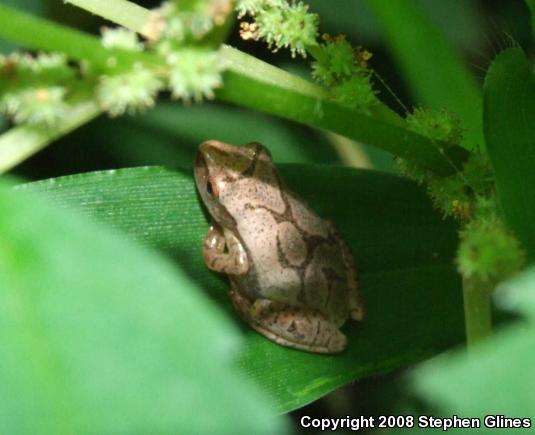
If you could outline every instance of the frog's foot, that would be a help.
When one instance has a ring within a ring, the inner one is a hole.
[[[225,273],[231,275],[240,275],[246,273],[248,268],[247,254],[240,242],[233,234],[223,234],[219,228],[211,226],[205,238],[203,246],[203,257],[208,268],[217,272]]]
[[[316,353],[330,354],[342,352],[347,346],[346,336],[338,329],[336,325],[327,320],[324,316],[316,311],[302,307],[296,307],[285,304],[264,299],[258,299],[253,303],[248,299],[240,295],[237,291],[233,290],[231,296],[234,307],[243,319],[257,331],[271,340],[283,346]]]

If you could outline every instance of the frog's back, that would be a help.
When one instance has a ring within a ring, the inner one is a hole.
[[[261,199],[249,203],[247,219],[239,220],[238,231],[252,260],[250,270],[242,288],[247,288],[251,299],[261,298],[315,309],[321,312],[335,323],[340,325],[347,319],[349,311],[349,276],[340,247],[339,238],[330,223],[322,219],[303,202],[292,193],[274,184],[264,188]]]

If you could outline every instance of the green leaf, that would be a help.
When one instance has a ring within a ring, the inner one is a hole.
[[[440,31],[415,4],[413,0],[392,0],[387,2],[382,0],[366,0],[368,4],[376,16],[386,35],[385,41],[400,68],[402,74],[409,85],[417,104],[421,104],[438,109],[444,108],[459,115],[466,130],[464,146],[470,149],[476,149],[484,145],[482,121],[482,102],[481,93],[472,75],[461,59]]]
[[[212,304],[208,302],[192,279],[164,258],[131,242],[75,213],[52,206],[36,195],[6,187],[3,181],[0,187],[0,298],[0,347],[2,354],[0,368],[0,432],[8,434],[118,434],[151,433],[165,434],[188,433],[274,433],[284,429],[284,421],[274,417],[268,401],[253,387],[243,380],[232,365],[233,356],[241,349],[237,331]]]
[[[526,2],[530,10],[531,14],[531,27],[534,40],[535,40],[535,0],[526,0]]]
[[[368,317],[362,325],[352,321],[343,329],[349,336],[349,350],[340,356],[321,356],[292,350],[276,345],[254,332],[235,317],[245,334],[247,344],[239,359],[239,367],[275,398],[278,410],[283,412],[305,405],[353,379],[402,367],[432,355],[462,340],[464,333],[460,282],[453,264],[456,241],[455,229],[451,221],[444,221],[433,210],[424,192],[413,183],[393,175],[328,166],[281,165],[281,172],[288,185],[305,199],[320,215],[333,220],[350,245],[358,263],[361,283],[368,310]],[[226,279],[206,269],[199,251],[209,224],[198,201],[190,172],[176,172],[154,167],[82,174],[27,184],[24,189],[49,193],[61,204],[78,207],[86,213],[123,231],[145,244],[160,248],[181,265],[191,278],[209,293],[224,310],[232,312],[228,297],[228,284]]]
[[[535,77],[523,52],[519,49],[508,49],[497,56],[487,75],[484,90],[484,120],[487,149],[495,171],[498,195],[504,215],[508,223],[523,243],[531,260],[535,260],[535,202],[534,198],[535,178]]]
[[[535,374],[533,370],[535,363],[535,301],[534,297],[535,283],[535,269],[532,268],[521,276],[504,285],[500,292],[498,301],[504,307],[513,308],[526,316],[526,320],[503,328],[491,338],[474,349],[467,355],[464,351],[444,356],[422,366],[415,372],[414,383],[416,390],[440,411],[442,415],[450,417],[454,414],[464,417],[476,417],[482,419],[487,415],[500,415],[508,417],[531,418],[532,423],[535,416]],[[519,429],[503,429],[492,433],[511,433]]]

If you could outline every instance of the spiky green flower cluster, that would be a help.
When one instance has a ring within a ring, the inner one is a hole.
[[[372,106],[377,103],[376,93],[375,92],[371,80],[371,75],[366,73],[356,74],[352,77],[332,87],[331,92],[334,100],[353,109],[357,110],[363,113],[369,113]]]
[[[163,87],[163,82],[155,76],[153,72],[140,65],[135,65],[132,71],[112,76],[102,76],[96,90],[96,96],[101,108],[112,116],[116,116],[124,114],[125,112],[132,113],[140,112],[154,105],[157,94]]]
[[[6,56],[0,54],[0,90],[5,90],[15,88],[19,90],[23,87],[33,87],[37,85],[51,85],[66,81],[72,80],[75,75],[75,71],[68,65],[66,57],[62,54],[56,53],[41,53],[35,56],[25,53],[15,52]]]
[[[520,269],[525,262],[525,254],[516,237],[508,230],[503,221],[494,214],[485,218],[476,219],[465,226],[461,233],[461,240],[457,256],[457,263],[459,271],[465,278],[474,278],[483,282],[497,283],[509,277]]]
[[[53,125],[64,117],[68,110],[68,106],[64,100],[66,92],[65,87],[56,86],[51,87],[46,87],[30,88],[11,93],[6,93],[0,101],[0,110],[12,118],[15,123],[20,123],[41,124],[49,126]]]
[[[102,36],[101,40],[102,44],[105,48],[117,48],[132,51],[141,51],[144,49],[144,45],[139,40],[136,33],[128,29],[120,27],[112,28],[106,28],[106,27],[101,30]]]
[[[16,53],[6,56],[0,55],[0,113],[4,113],[17,123],[45,124],[51,126],[61,121],[68,111],[69,90],[77,87],[81,77],[87,79],[84,83],[95,84],[95,98],[102,109],[112,116],[142,111],[153,106],[159,91],[170,90],[172,97],[188,103],[214,97],[214,89],[222,85],[222,65],[218,53],[199,47],[199,40],[208,34],[216,25],[221,25],[232,11],[232,0],[198,0],[181,3],[180,11],[173,2],[164,3],[157,11],[153,11],[154,22],[150,42],[142,43],[135,32],[120,27],[103,29],[101,42],[105,48],[127,50],[136,52],[151,51],[162,60],[146,67],[141,62],[126,72],[124,68],[117,68],[117,59],[111,54],[105,72],[92,71],[90,64],[69,64],[65,56],[58,54],[40,54],[36,56]]]
[[[428,180],[427,189],[433,203],[434,207],[441,211],[445,217],[454,217],[461,221],[466,221],[472,216],[474,196],[470,188],[465,182],[462,176],[457,174],[447,177],[432,177]]]
[[[377,103],[376,93],[371,80],[372,72],[367,66],[367,60],[372,56],[369,52],[361,50],[355,50],[349,42],[342,36],[332,38],[326,35],[326,42],[315,49],[316,60],[312,65],[313,70],[312,74],[314,79],[328,88],[334,100],[353,109],[368,113],[372,106]]]
[[[327,42],[321,46],[321,56],[318,56],[319,59],[312,63],[312,74],[315,80],[327,86],[332,86],[339,82],[346,80],[352,77],[356,71],[357,67],[356,62],[355,51],[349,42],[344,38],[336,38]]]
[[[444,177],[440,177],[406,160],[399,161],[399,169],[411,178],[415,179],[421,184],[425,183],[434,206],[442,212],[445,217],[453,217],[463,222],[467,222],[475,216],[476,203],[482,200],[492,198],[495,193],[493,172],[487,157],[482,153],[472,153],[459,171],[452,175]]]
[[[67,63],[65,56],[56,53],[33,56],[28,54],[14,53],[7,56],[0,56],[0,111],[9,117],[16,123],[26,123],[52,125],[63,117],[68,109],[65,99],[67,92],[65,84],[74,79],[75,72]]]
[[[421,184],[427,184],[427,189],[435,207],[442,211],[445,217],[451,216],[465,222],[473,217],[474,205],[477,198],[491,197],[494,184],[492,168],[485,154],[474,152],[455,174],[445,177],[439,177],[419,165],[403,159],[397,159],[399,170],[406,176],[415,180]],[[461,143],[463,134],[461,123],[458,117],[444,110],[439,110],[416,108],[406,119],[409,129],[431,139],[436,146],[441,148]]]
[[[191,2],[179,8],[176,3],[171,1],[165,2],[155,11],[166,21],[158,45],[158,51],[167,54],[174,49],[187,42],[200,40],[204,37],[217,26],[222,25],[232,10],[232,0],[203,0],[201,1]]]
[[[192,100],[198,102],[205,98],[210,99],[214,97],[214,89],[222,86],[222,65],[218,54],[214,52],[201,52],[197,50],[189,49],[183,49],[172,53],[174,55],[168,56],[168,62],[171,66],[171,70],[169,78],[169,87],[174,98],[183,100],[188,103]]]
[[[270,48],[276,51],[282,48],[286,48],[290,50],[294,58],[296,54],[306,57],[306,47],[317,45],[319,19],[317,14],[308,13],[308,6],[301,2],[282,0],[240,0],[236,7],[240,17],[247,15],[255,20],[251,23],[246,22],[241,25],[241,35],[243,39],[265,40]]]
[[[247,15],[254,16],[260,13],[265,9],[270,7],[277,8],[282,8],[286,5],[284,0],[238,0],[235,8],[238,13],[238,18],[240,19]]]
[[[205,98],[214,98],[214,89],[222,85],[222,64],[217,53],[193,47],[195,41],[204,36],[216,25],[221,24],[218,19],[231,10],[229,0],[207,0],[191,3],[189,8],[178,9],[172,2],[164,3],[156,12],[166,19],[159,40],[144,48],[152,50],[162,58],[162,64],[167,65],[152,69],[136,66],[132,71],[117,73],[111,71],[108,75],[101,77],[97,89],[97,98],[101,107],[112,116],[142,111],[154,105],[158,93],[163,90],[169,90],[173,98],[181,100],[186,103],[199,102]],[[106,31],[103,42],[109,48],[118,47],[135,50],[139,47],[137,37],[124,30],[119,30],[112,32]]]
[[[406,120],[408,128],[417,133],[427,137],[435,141],[445,143],[451,145],[457,145],[462,141],[463,132],[460,119],[454,114],[445,110],[436,110],[432,109],[416,108],[413,112],[407,116]]]

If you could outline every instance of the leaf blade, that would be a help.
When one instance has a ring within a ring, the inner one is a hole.
[[[230,323],[199,294],[191,280],[164,259],[73,213],[46,204],[43,198],[6,188],[3,182],[0,186],[0,227],[2,234],[0,245],[0,292],[3,301],[0,311],[2,361],[0,375],[3,391],[0,401],[0,424],[4,432],[16,434],[109,433],[204,433],[214,425],[221,425],[222,430],[249,433],[252,428],[268,433],[284,429],[284,424],[260,404],[266,401],[232,369],[230,356],[239,349],[238,335]],[[211,410],[211,419],[199,419],[196,413],[201,408]],[[247,411],[236,409],[235,402],[242,394]],[[257,429],[255,415],[262,421]]]
[[[472,75],[463,62],[442,34],[416,6],[413,1],[399,0],[384,2],[380,0],[367,0],[367,3],[377,17],[387,36],[386,42],[410,87],[417,104],[422,104],[439,109],[444,108],[459,115],[466,129],[464,146],[469,149],[477,149],[484,145],[482,114],[482,95]]]
[[[281,171],[287,184],[305,199],[321,215],[333,220],[351,247],[359,265],[362,286],[369,309],[369,317],[362,325],[352,322],[345,328],[350,340],[349,350],[341,356],[319,356],[291,350],[273,344],[236,320],[246,336],[246,347],[240,355],[238,366],[275,399],[278,411],[285,412],[303,405],[356,378],[400,367],[434,354],[461,340],[464,334],[460,285],[453,263],[456,241],[454,225],[448,221],[444,222],[432,209],[423,191],[409,181],[387,174],[324,166],[281,165]],[[175,172],[161,168],[133,168],[110,172],[91,173],[59,178],[53,184],[47,181],[28,184],[26,189],[50,192],[61,204],[81,207],[84,212],[126,231],[131,237],[163,250],[179,262],[191,278],[207,291],[211,298],[225,310],[232,313],[227,294],[228,285],[225,279],[206,270],[200,254],[200,248],[208,224],[197,199],[190,171]],[[353,192],[351,197],[349,204],[346,192]]]
[[[503,213],[508,223],[523,243],[531,260],[535,259],[535,232],[532,223],[535,219],[535,203],[532,192],[535,187],[535,174],[533,170],[535,162],[535,78],[524,54],[520,49],[509,49],[499,54],[490,68],[485,83],[484,111],[485,131],[488,153],[495,171],[498,195]]]

